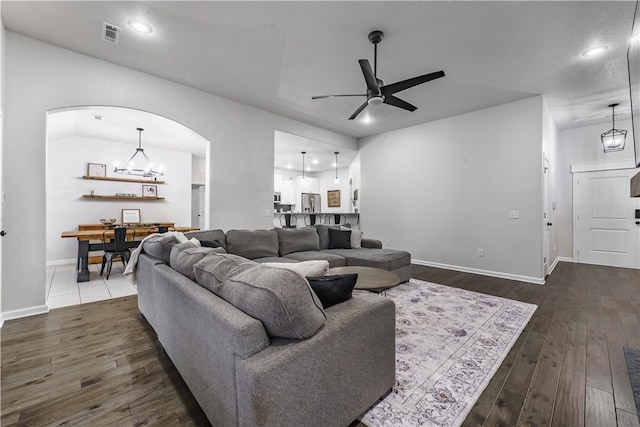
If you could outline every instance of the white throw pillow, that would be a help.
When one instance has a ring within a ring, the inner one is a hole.
[[[351,235],[350,240],[351,248],[354,249],[361,248],[361,240],[362,242],[363,231],[362,231],[341,226],[339,230],[346,231],[351,231]]]
[[[325,260],[311,260],[309,261],[305,261],[294,263],[277,263],[275,262],[261,263],[262,266],[284,269],[293,271],[304,277],[314,277],[326,275],[329,268],[329,262]]]

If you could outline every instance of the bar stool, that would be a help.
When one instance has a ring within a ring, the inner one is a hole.
[[[304,220],[305,225],[308,226],[315,225],[317,222],[318,224],[322,223],[322,218],[320,214],[312,213],[314,214],[309,214],[305,215]]]
[[[331,214],[329,215],[328,216],[328,223],[334,225],[339,225],[344,224],[347,222],[346,215],[342,214]]]
[[[279,217],[280,224],[282,228],[297,228],[297,220],[296,216],[291,214],[292,213],[285,213]]]

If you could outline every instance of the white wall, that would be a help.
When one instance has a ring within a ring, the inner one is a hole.
[[[634,152],[631,135],[631,119],[627,118],[616,118],[616,129],[628,129],[627,140],[624,150],[618,152],[604,153],[600,138],[600,134],[610,130],[612,125],[611,120],[601,122],[603,123],[564,129],[558,131],[558,157],[557,161],[558,167],[555,183],[557,206],[555,221],[557,225],[558,239],[558,257],[573,258],[573,178],[571,172],[571,165],[591,165],[596,169],[607,163],[619,163],[633,166]]]
[[[4,122],[5,76],[5,66],[6,62],[5,57],[6,47],[5,49],[6,37],[5,28],[1,18],[2,14],[2,1],[0,1],[0,230],[4,230],[3,219],[4,214],[3,201],[3,190],[4,190],[2,177],[3,173],[3,168],[2,164],[3,160],[3,140],[4,130],[3,132]],[[2,300],[2,261],[1,263],[3,243],[1,242],[5,239],[0,238],[0,310],[1,312]],[[3,323],[0,312],[0,327]]]
[[[192,183],[199,184],[204,184],[206,180],[206,159],[194,156],[192,156]]]
[[[538,282],[542,279],[542,97],[528,99],[361,139],[362,197],[361,227],[367,236],[382,239],[384,246],[408,250],[416,262]],[[509,219],[509,210],[519,210],[521,219]],[[484,249],[484,257],[478,257],[478,248]]]
[[[45,247],[42,240],[45,235],[45,174],[46,112],[63,107],[90,105],[120,106],[139,109],[170,118],[192,129],[210,142],[210,181],[206,183],[209,194],[210,222],[212,228],[268,228],[272,227],[273,192],[274,130],[291,133],[356,150],[357,142],[352,138],[286,118],[165,80],[47,44],[12,32],[6,32],[6,75],[3,176],[10,186],[5,185],[5,228],[8,233],[3,243],[12,250],[2,252],[2,313],[7,318],[41,309],[45,310]],[[30,168],[23,167],[28,160]]]
[[[123,177],[112,172],[114,162],[124,164],[135,151],[136,145],[76,136],[47,142],[46,212],[46,259],[48,263],[64,260],[74,260],[77,256],[77,241],[73,239],[62,239],[60,235],[62,231],[77,229],[78,224],[98,224],[100,218],[114,218],[121,223],[121,209],[129,208],[140,209],[142,223],[173,222],[178,226],[189,226],[191,209],[191,153],[167,150],[151,147],[146,147],[145,152],[157,166],[164,165],[165,174],[161,179],[167,184],[157,184],[158,196],[165,197],[164,201],[136,201],[116,200],[110,201],[82,198],[82,194],[90,194],[92,189],[98,195],[113,195],[117,193],[134,193],[141,196],[142,184],[80,179],[87,173],[87,162],[107,164],[107,177]]]
[[[354,204],[351,205],[351,208],[354,213],[356,208],[360,212],[361,184],[361,156],[359,152],[352,162],[349,168],[349,174],[351,181],[351,193],[349,196],[351,199],[354,195],[353,192],[358,189],[358,200],[356,200]]]

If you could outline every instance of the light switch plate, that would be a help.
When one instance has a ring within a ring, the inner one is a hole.
[[[512,219],[519,219],[520,217],[520,212],[517,210],[511,210],[509,213],[509,218]]]

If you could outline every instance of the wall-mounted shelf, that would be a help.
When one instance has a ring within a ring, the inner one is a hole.
[[[142,183],[145,184],[165,184],[165,181],[156,180],[140,179],[128,178],[106,177],[85,176],[87,175],[83,176],[82,175],[82,179],[107,181],[120,182]]]
[[[136,197],[128,196],[102,195],[96,195],[86,194],[82,196],[84,198],[98,200],[125,200],[148,201],[152,201],[165,200],[165,197],[152,197],[134,196]]]

